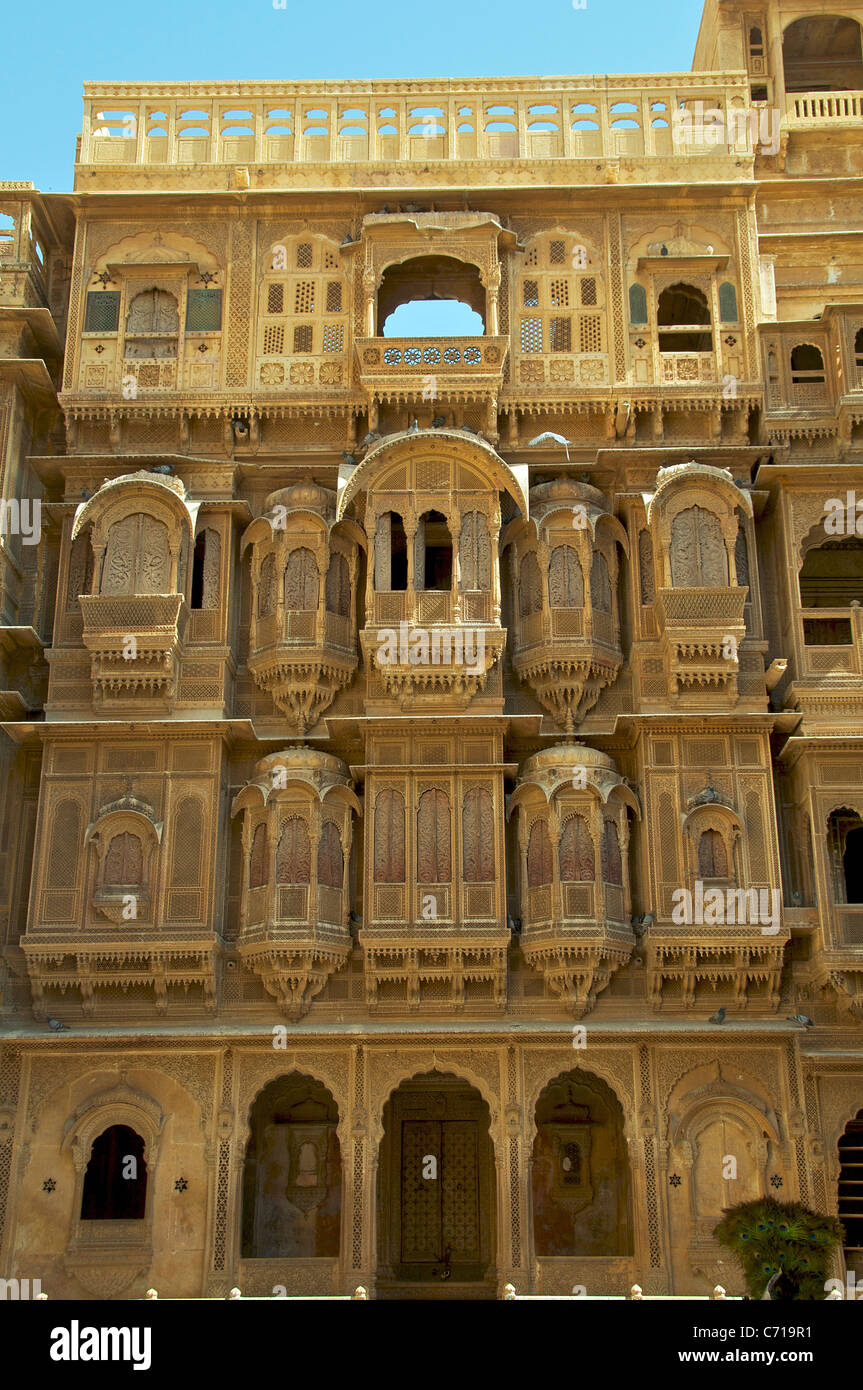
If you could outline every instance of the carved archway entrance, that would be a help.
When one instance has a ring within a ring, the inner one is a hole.
[[[494,1298],[496,1290],[495,1251],[495,1172],[487,1103],[473,1086],[456,1076],[434,1072],[403,1082],[385,1104],[378,1176],[378,1298]]]
[[[275,1079],[258,1095],[250,1111],[250,1128],[243,1173],[242,1256],[244,1261],[287,1261],[331,1265],[339,1256],[341,1203],[341,1159],[337,1134],[338,1110],[332,1095],[322,1083],[309,1076],[293,1073]]]

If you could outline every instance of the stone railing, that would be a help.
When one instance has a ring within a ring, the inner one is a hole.
[[[84,117],[77,164],[82,165],[248,165],[517,159],[696,156],[705,151],[701,143],[674,141],[674,127],[682,111],[720,111],[727,140],[709,147],[712,154],[752,152],[749,131],[735,131],[729,112],[750,102],[746,74],[682,73],[670,75],[493,79],[474,85],[457,79],[417,82],[332,82],[319,86],[285,82],[84,84]]]
[[[503,368],[509,346],[509,338],[495,336],[471,338],[378,338],[356,339],[355,346],[362,387],[381,397],[394,393],[431,401],[453,389],[500,392],[503,380]]]
[[[863,91],[846,91],[842,92],[820,92],[800,93],[789,96],[786,111],[787,124],[792,128],[813,128],[827,124],[856,124],[863,121]]]

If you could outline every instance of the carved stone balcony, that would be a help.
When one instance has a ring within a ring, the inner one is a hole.
[[[688,926],[672,927],[662,924],[650,929],[647,940],[647,971],[650,1002],[655,1009],[695,1008],[697,994],[713,1000],[715,989],[733,987],[733,998],[725,1005],[736,1012],[754,1006],[774,1013],[779,1006],[784,953],[790,934],[784,927],[776,936],[759,935],[759,926],[722,927]]]
[[[733,703],[737,700],[738,650],[745,636],[744,606],[749,592],[747,586],[664,588],[658,590],[660,626],[677,695],[691,693],[703,697],[705,692],[717,692]]]
[[[288,1018],[300,1019],[333,972],[344,966],[350,953],[348,870],[351,841],[351,811],[362,814],[347,767],[335,756],[306,747],[294,747],[271,754],[258,762],[252,779],[235,798],[231,814],[243,813],[244,870],[239,955],[245,965],[257,975]]]
[[[86,941],[79,937],[71,942],[66,931],[55,929],[22,940],[36,1013],[50,1011],[58,991],[64,996],[78,992],[84,1017],[94,1017],[100,992],[106,991],[116,999],[118,990],[152,988],[157,1014],[167,1013],[171,988],[175,1000],[189,1002],[189,988],[201,991],[205,1010],[213,1012],[216,1004],[216,955],[212,933],[160,928],[156,942],[152,926],[138,927],[122,920],[112,931],[88,931]]]
[[[596,703],[602,691],[617,679],[622,663],[618,624],[611,613],[591,613],[589,609],[561,609],[549,608],[520,621],[513,656],[513,664],[519,678],[531,686],[539,700],[565,732],[570,733]]]
[[[175,693],[179,664],[189,620],[189,612],[183,595],[177,593],[130,596],[81,595],[80,600],[83,617],[83,643],[91,654],[91,674],[95,697],[105,702],[145,696],[170,699]]]
[[[300,735],[316,723],[322,711],[330,705],[336,693],[350,681],[358,661],[352,617],[322,611],[292,612],[282,610],[253,624],[248,667],[257,685],[270,693],[278,709],[290,716]]]
[[[528,964],[544,976],[547,986],[578,1018],[589,1012],[617,969],[630,958],[636,941],[631,927],[628,861],[629,830],[627,808],[640,817],[639,803],[607,754],[577,743],[545,749],[528,759],[509,803],[509,813],[519,807],[519,839],[522,863],[522,952]]]
[[[381,338],[357,339],[355,346],[362,387],[375,399],[388,401],[453,399],[476,400],[488,397],[497,398],[503,386],[503,369],[510,341],[505,337],[456,338]]]
[[[792,131],[809,131],[842,127],[855,127],[859,129],[863,123],[863,91],[843,91],[796,93],[788,97],[785,120],[787,128]]]
[[[367,663],[380,678],[388,698],[396,700],[403,709],[435,708],[443,695],[453,708],[463,708],[485,688],[489,672],[499,659],[506,643],[506,632],[494,616],[491,591],[464,591],[455,596],[449,591],[373,593],[373,620],[360,635]]]

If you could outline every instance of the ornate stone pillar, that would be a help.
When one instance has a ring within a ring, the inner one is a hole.
[[[459,548],[461,528],[461,518],[459,514],[447,518],[452,542],[452,562],[451,593],[452,615],[454,623],[459,624],[462,619],[462,604],[460,584],[460,561]]]
[[[206,1297],[225,1297],[235,1281],[237,1258],[235,1231],[238,1195],[242,1185],[242,1162],[238,1163],[234,1143],[235,1106],[234,1085],[234,1054],[228,1047],[221,1061],[220,1096],[216,1127],[215,1143],[210,1146],[214,1162],[212,1185],[208,1272],[206,1284]]]
[[[377,282],[374,272],[367,268],[363,276],[363,321],[365,332],[365,336],[371,338],[376,336],[376,326],[375,319]]]

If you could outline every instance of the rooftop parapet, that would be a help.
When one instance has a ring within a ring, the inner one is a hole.
[[[752,154],[747,75],[714,73],[384,82],[153,84],[142,83],[84,84],[84,123],[76,163],[78,188],[120,187],[137,181],[131,170],[137,166],[175,167],[185,186],[225,187],[217,168],[234,168],[233,187],[263,187],[292,182],[363,186],[363,165],[417,164],[426,183],[440,163],[525,161],[522,177],[535,182],[535,162],[561,160],[667,159]],[[707,140],[697,139],[698,123],[705,112],[715,112]],[[180,180],[166,177],[166,187]]]

